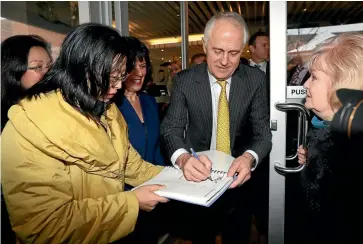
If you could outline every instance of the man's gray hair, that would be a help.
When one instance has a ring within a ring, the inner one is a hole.
[[[204,41],[206,45],[210,36],[212,28],[217,20],[229,20],[236,21],[244,30],[244,36],[243,45],[244,45],[248,42],[249,38],[248,26],[247,25],[243,17],[239,14],[235,12],[220,12],[215,15],[211,18],[209,20],[206,25],[204,32]]]

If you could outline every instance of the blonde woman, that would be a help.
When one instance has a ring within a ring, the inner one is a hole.
[[[305,106],[326,122],[327,127],[310,131],[308,137],[308,146],[307,150],[300,148],[299,153],[299,163],[307,162],[306,167],[302,173],[301,180],[305,201],[304,215],[306,219],[306,228],[303,232],[306,239],[304,243],[353,243],[348,240],[356,234],[353,229],[356,225],[349,225],[352,215],[357,220],[362,207],[357,207],[357,199],[362,185],[359,180],[362,157],[356,157],[354,145],[348,145],[337,139],[331,131],[330,122],[341,105],[336,95],[337,90],[344,88],[363,90],[363,35],[347,33],[329,39],[316,49],[309,63],[309,68],[311,76],[304,86],[307,90],[307,96]]]

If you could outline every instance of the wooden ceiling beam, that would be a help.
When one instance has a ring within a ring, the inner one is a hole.
[[[208,11],[207,7],[207,3],[203,1],[197,1],[196,3],[200,8],[201,10],[202,8],[203,14],[207,17],[208,21],[212,16],[213,14],[214,16],[214,13],[212,14]]]
[[[152,11],[146,11],[151,8],[150,3],[152,2],[145,2],[145,4],[141,2],[135,2],[137,1],[133,2],[132,3],[141,7],[137,8],[144,16],[148,16],[148,18],[152,19],[157,21],[157,23],[154,23],[152,27],[153,29],[158,28],[160,32],[164,33],[169,36],[172,35],[170,30],[173,30],[175,27],[170,22],[166,21],[165,20],[163,17],[157,14],[152,14]],[[148,4],[147,8],[142,5]]]
[[[337,8],[339,12],[339,6],[337,6],[341,3],[338,1],[334,2],[332,2],[330,3],[334,5],[332,7],[327,9],[327,11],[326,11],[321,15],[320,20],[324,20],[325,17],[330,15],[331,16],[335,17],[335,16],[331,14],[333,9],[334,11],[335,9],[334,13],[338,13],[336,11]]]
[[[217,1],[217,3],[218,7],[221,12],[225,12],[224,8],[221,2],[219,1]]]
[[[190,1],[188,4],[190,9],[191,8],[193,10],[196,15],[201,21],[204,25],[206,24],[208,20],[207,20],[205,16],[199,9],[195,2]]]
[[[240,2],[236,2],[237,6],[237,10],[240,15],[242,15]]]
[[[209,1],[207,2],[210,9],[212,10],[213,14],[214,15],[218,13],[218,12],[215,8],[213,2]]]
[[[250,17],[249,10],[248,1],[245,1],[245,13],[246,13],[244,17],[247,22],[247,19],[251,18]]]
[[[229,12],[234,12],[233,9],[232,5],[231,5],[230,1],[226,1],[226,3],[228,7]]]

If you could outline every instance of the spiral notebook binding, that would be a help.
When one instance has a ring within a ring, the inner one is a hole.
[[[164,168],[170,169],[174,171],[179,171],[179,169],[178,169],[173,166],[167,166]]]
[[[214,174],[219,174],[220,176],[220,174],[224,175],[228,173],[227,172],[219,170],[212,170],[213,175]],[[180,172],[181,170],[176,168],[173,166],[168,166],[164,167],[167,168],[171,170],[176,172]]]

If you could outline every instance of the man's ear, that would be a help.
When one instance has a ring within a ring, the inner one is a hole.
[[[202,38],[203,46],[204,53],[207,53],[206,49],[206,45],[204,37]]]
[[[248,46],[251,53],[255,52],[255,47],[252,45],[250,45]]]

